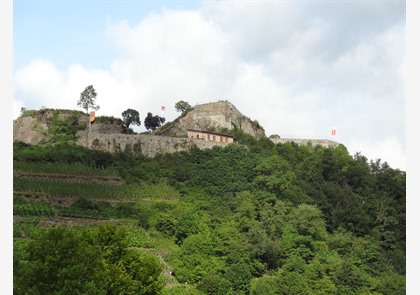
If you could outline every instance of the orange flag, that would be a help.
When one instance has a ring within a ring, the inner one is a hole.
[[[90,113],[90,122],[93,122],[95,119],[95,113],[96,112],[92,111]]]

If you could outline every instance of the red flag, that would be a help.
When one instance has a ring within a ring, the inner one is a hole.
[[[332,136],[335,136],[336,134],[336,129],[334,128],[332,128],[331,133]]]
[[[165,112],[166,109],[165,106],[161,106],[161,111],[162,113]]]

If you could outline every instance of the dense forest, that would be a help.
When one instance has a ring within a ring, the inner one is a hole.
[[[237,130],[233,130],[236,144],[204,150],[194,148],[184,152],[159,155],[153,158],[127,152],[112,154],[87,149],[67,141],[50,144],[31,145],[14,142],[14,178],[13,189],[14,239],[14,294],[233,294],[267,295],[276,294],[387,294],[392,295],[405,294],[406,246],[406,177],[405,172],[390,167],[386,162],[369,160],[361,154],[350,155],[344,145],[333,148],[309,145],[301,146],[291,143],[274,145],[268,138],[256,139]]]

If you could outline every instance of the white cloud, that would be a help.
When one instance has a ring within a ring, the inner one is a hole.
[[[92,84],[98,93],[97,102],[101,107],[97,115],[110,115],[119,117],[126,108],[136,108],[144,119],[147,112],[159,114],[161,105],[166,105],[166,120],[174,120],[178,114],[174,110],[174,103],[182,98],[192,104],[226,99],[234,103],[243,114],[259,121],[269,135],[292,136],[327,137],[332,126],[337,127],[337,139],[343,142],[352,154],[358,151],[369,158],[381,158],[393,167],[403,167],[404,163],[404,34],[403,15],[394,14],[395,4],[332,5],[330,10],[321,9],[327,4],[296,4],[289,2],[245,2],[220,1],[204,2],[202,8],[194,11],[170,10],[150,14],[133,27],[128,22],[108,23],[107,32],[120,53],[107,70],[89,69],[81,65],[74,65],[64,70],[57,69],[52,61],[36,59],[26,66],[17,70],[15,77],[16,103],[31,108],[49,107],[78,109],[76,103],[85,87]]]

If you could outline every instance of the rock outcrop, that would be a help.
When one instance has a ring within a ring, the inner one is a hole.
[[[164,128],[160,128],[156,133],[170,136],[181,137],[185,137],[187,133],[187,129],[196,129],[216,132],[226,130],[231,130],[235,127],[240,129],[244,132],[258,138],[265,137],[265,132],[263,127],[259,125],[258,121],[254,120],[254,121],[244,115],[231,103],[227,101],[219,101],[217,102],[209,103],[197,105],[185,114],[169,124]]]
[[[13,137],[14,141],[21,141],[30,144],[39,144],[47,139],[46,134],[48,127],[46,122],[43,122],[37,118],[32,117],[28,116],[29,117],[20,117],[13,122]]]

